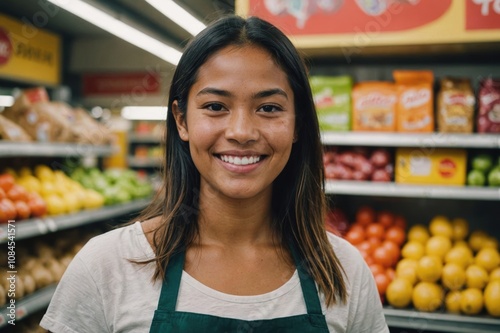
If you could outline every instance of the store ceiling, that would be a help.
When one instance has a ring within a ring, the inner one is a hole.
[[[4,13],[22,20],[27,20],[37,27],[52,31],[69,38],[75,38],[93,36],[105,36],[109,34],[72,14],[58,8],[44,0],[0,0],[0,12]],[[153,31],[156,35],[180,49],[190,37],[190,35],[143,0],[93,0],[93,2],[109,10],[117,15],[122,16],[149,31]],[[203,22],[207,23],[225,14],[234,12],[234,0],[174,0]]]

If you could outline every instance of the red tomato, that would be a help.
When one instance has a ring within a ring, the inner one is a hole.
[[[15,183],[15,181],[14,177],[10,174],[5,173],[0,175],[0,188],[7,192]]]
[[[375,221],[375,213],[373,209],[373,208],[366,206],[361,206],[363,207],[359,208],[356,214],[356,222],[360,223],[362,225],[367,225]]]
[[[393,259],[387,248],[383,246],[382,246],[375,249],[372,255],[375,262],[385,267],[386,268],[391,267],[393,264]]]
[[[9,219],[10,220],[15,219],[17,213],[14,205],[12,201],[6,198],[0,200],[0,222],[3,223],[7,223]]]
[[[406,235],[404,230],[398,226],[392,226],[386,231],[385,235],[385,239],[393,242],[400,246],[403,244],[406,238]]]
[[[25,188],[17,184],[14,184],[6,193],[8,198],[14,202],[17,201],[27,201],[28,199],[28,193]]]
[[[378,291],[380,295],[384,295],[389,284],[390,284],[390,280],[386,273],[385,272],[384,273],[380,273],[374,276]]]
[[[386,268],[379,264],[375,263],[371,265],[369,265],[369,267],[373,275],[374,276],[381,273],[385,273],[386,269]]]
[[[6,198],[6,195],[5,191],[1,188],[0,189],[0,200]]]
[[[391,259],[391,264],[387,267],[395,266],[399,259],[401,250],[399,246],[395,243],[387,240],[382,243],[382,247],[384,247],[387,251],[387,256]]]
[[[16,209],[18,219],[27,219],[29,216],[30,218],[31,212],[30,208],[28,205],[25,201],[19,201],[21,200],[13,202]]]
[[[369,256],[363,259],[365,259],[366,264],[370,266],[370,265],[375,264],[375,262],[372,256],[371,255]]]
[[[35,217],[39,217],[45,215],[47,211],[47,206],[44,200],[40,198],[34,197],[33,197],[27,202],[32,214]]]
[[[369,240],[365,240],[355,246],[360,250],[365,251],[369,254],[371,254],[373,252],[373,248],[371,244],[367,241]]]
[[[377,238],[382,239],[384,238],[385,228],[380,224],[376,223],[372,223],[366,227],[366,236],[370,238]]]
[[[387,268],[386,270],[386,274],[391,282],[394,280],[395,276],[396,273],[394,268]]]
[[[367,239],[368,241],[371,245],[373,249],[373,250],[380,246],[382,244],[382,240],[379,238],[373,237],[371,237]]]
[[[383,211],[379,213],[377,218],[378,222],[379,223],[386,228],[387,228],[393,225],[394,221],[394,216],[391,212],[387,211]]]
[[[345,239],[349,241],[351,244],[356,245],[362,242],[365,238],[365,236],[364,231],[358,230],[349,230],[346,235]]]

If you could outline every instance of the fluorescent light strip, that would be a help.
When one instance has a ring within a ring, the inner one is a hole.
[[[118,37],[156,56],[174,65],[178,64],[182,53],[176,49],[163,43],[119,20],[99,9],[81,0],[47,0],[73,14]]]
[[[200,21],[172,0],[146,0],[150,5],[154,7],[160,12],[181,27],[192,35],[195,36],[204,29],[206,25]]]
[[[166,120],[167,113],[168,107],[146,106],[129,106],[122,108],[121,113],[121,117],[131,120]]]
[[[9,107],[13,105],[14,103],[14,98],[13,96],[5,95],[0,95],[0,107]]]

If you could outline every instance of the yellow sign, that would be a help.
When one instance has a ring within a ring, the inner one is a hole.
[[[0,14],[0,77],[29,83],[48,85],[56,85],[60,83],[61,59],[61,44],[60,37],[54,34],[44,31],[27,21],[22,22]]]

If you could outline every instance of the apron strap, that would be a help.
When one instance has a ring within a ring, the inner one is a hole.
[[[178,295],[185,257],[185,251],[181,251],[171,257],[167,266],[165,277],[163,281],[158,305],[158,310],[170,311],[173,312],[175,311]]]
[[[315,282],[311,275],[309,274],[305,265],[306,259],[302,259],[299,255],[296,247],[293,243],[290,248],[293,257],[296,265],[306,306],[309,315],[322,315],[322,310]]]

